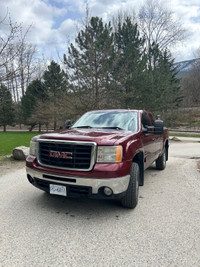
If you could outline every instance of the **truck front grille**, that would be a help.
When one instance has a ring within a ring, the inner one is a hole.
[[[55,168],[74,170],[79,170],[86,171],[91,170],[94,164],[94,152],[96,147],[94,143],[89,143],[81,142],[81,144],[78,142],[63,141],[43,139],[43,140],[39,139],[39,148],[38,155],[39,163],[42,165]]]

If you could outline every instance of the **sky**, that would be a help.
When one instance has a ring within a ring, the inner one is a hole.
[[[0,0],[0,18],[5,17],[5,14],[9,13],[12,20],[14,22],[22,23],[24,29],[27,29],[31,25],[27,38],[28,41],[37,46],[39,53],[50,59],[54,59],[58,54],[61,56],[66,53],[68,43],[73,41],[81,24],[85,17],[86,11],[86,2],[88,5],[90,15],[102,17],[104,21],[108,21],[121,10],[133,10],[137,12],[144,0],[70,0]],[[187,37],[184,42],[171,48],[172,56],[174,57],[176,62],[193,59],[196,51],[200,46],[200,0],[168,0],[166,5],[187,31]]]

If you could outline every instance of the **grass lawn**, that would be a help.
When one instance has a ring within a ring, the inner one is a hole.
[[[169,134],[170,136],[185,137],[189,137],[200,138],[200,134],[196,134],[184,133],[176,133],[170,132]]]
[[[4,156],[7,155],[12,154],[12,151],[15,147],[23,145],[29,147],[31,138],[34,136],[35,136],[39,133],[35,132],[0,132],[0,156]]]

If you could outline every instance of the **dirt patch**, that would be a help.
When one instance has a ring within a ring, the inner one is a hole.
[[[25,161],[18,161],[11,159],[7,159],[3,157],[0,157],[0,176],[4,176],[3,175],[25,167]]]

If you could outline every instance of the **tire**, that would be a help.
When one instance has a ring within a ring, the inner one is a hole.
[[[128,189],[127,188],[126,194],[121,200],[121,202],[122,206],[127,208],[134,209],[136,206],[138,202],[139,190],[139,182],[140,172],[139,165],[133,161],[131,169],[130,178]]]
[[[166,166],[166,149],[164,149],[164,151],[162,155],[156,160],[156,168],[159,170],[164,170]]]

